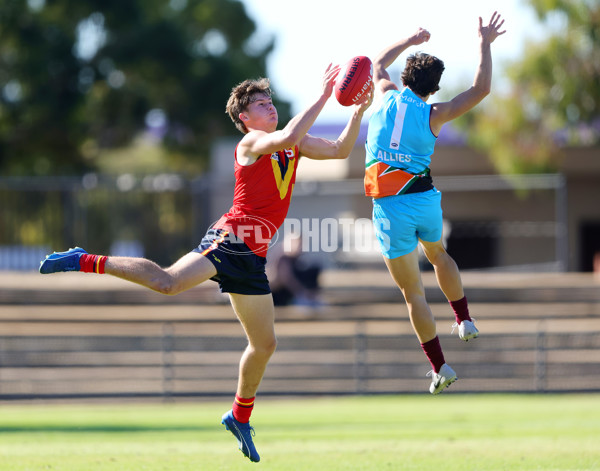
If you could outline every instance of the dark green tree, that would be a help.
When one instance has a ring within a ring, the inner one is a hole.
[[[548,28],[549,34],[541,41],[527,44],[521,57],[506,68],[510,84],[508,93],[500,95],[494,92],[482,107],[465,117],[460,123],[469,130],[469,142],[489,154],[500,172],[507,173],[526,173],[555,171],[563,155],[564,146],[597,144],[600,139],[600,3],[596,0],[528,0],[538,17]]]
[[[267,56],[273,48],[273,38],[255,41],[256,24],[248,16],[240,0],[3,0],[0,4],[0,170],[3,175],[70,174],[95,169],[95,159],[101,150],[126,146],[141,132],[150,130],[167,149],[172,168],[182,168],[191,162],[199,169],[206,160],[211,142],[217,137],[237,133],[225,112],[225,104],[232,86],[247,78],[265,76]],[[282,119],[289,115],[289,104],[279,103]]]

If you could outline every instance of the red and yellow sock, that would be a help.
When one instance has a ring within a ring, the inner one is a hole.
[[[80,258],[80,271],[88,273],[93,273],[104,274],[106,261],[108,257],[99,255],[87,254],[82,254]]]
[[[239,422],[244,423],[248,423],[254,406],[255,397],[249,398],[242,398],[236,394],[232,409],[234,418]]]

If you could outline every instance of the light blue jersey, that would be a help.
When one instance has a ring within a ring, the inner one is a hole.
[[[432,132],[429,123],[431,107],[407,87],[401,91],[392,90],[385,93],[382,104],[370,117],[366,145],[366,162],[370,162],[375,159],[390,166],[400,168],[412,174],[419,174],[423,172],[429,167],[437,138]]]

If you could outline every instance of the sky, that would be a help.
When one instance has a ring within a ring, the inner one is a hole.
[[[429,42],[406,50],[389,70],[393,79],[397,84],[407,56],[410,52],[422,51],[443,59],[446,67],[441,83],[440,99],[445,99],[444,90],[462,91],[471,85],[478,61],[478,17],[482,16],[486,25],[495,9],[505,18],[506,33],[493,43],[494,77],[492,88],[506,86],[503,76],[503,62],[517,59],[529,40],[538,41],[545,31],[532,10],[524,0],[507,0],[492,2],[485,0],[426,0],[409,2],[388,0],[294,0],[242,0],[250,17],[258,24],[259,32],[254,39],[259,43],[274,36],[276,40],[275,51],[268,57],[267,72],[274,90],[280,98],[292,103],[292,112],[296,114],[310,105],[320,94],[323,74],[329,63],[343,64],[354,56],[363,55],[373,58],[384,48],[398,40],[407,37],[422,26],[432,34]],[[350,116],[351,108],[341,107],[332,96],[317,120],[317,124],[343,122]]]

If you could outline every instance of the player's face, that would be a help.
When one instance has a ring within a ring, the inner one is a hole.
[[[266,131],[273,131],[276,129],[278,121],[278,116],[277,111],[269,96],[262,94],[255,94],[252,101],[244,114],[249,118],[246,124],[247,127],[257,129],[262,129]]]

